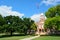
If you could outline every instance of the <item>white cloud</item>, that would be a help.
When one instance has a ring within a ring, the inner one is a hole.
[[[35,21],[36,22],[40,20],[40,14],[35,14],[31,16],[31,19]]]
[[[38,22],[40,20],[40,16],[45,14],[41,13],[39,14],[35,14],[31,16],[31,19],[35,21],[36,22]],[[45,16],[45,18],[46,18],[46,17]]]
[[[60,0],[42,0],[42,3],[41,1],[40,5],[44,4],[48,6],[49,5],[53,5],[60,4]]]
[[[40,14],[35,14],[31,16],[31,19],[35,21],[35,22],[39,22],[42,14],[45,18],[46,19],[47,19],[45,15],[43,14],[45,13],[38,13]]]
[[[8,6],[0,6],[0,14],[3,16],[9,16],[9,15],[22,17],[23,16],[25,15],[16,11],[14,11],[13,12],[12,7]]]

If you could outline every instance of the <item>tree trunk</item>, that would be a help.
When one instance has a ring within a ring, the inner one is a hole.
[[[29,36],[31,34],[31,30],[29,28]]]
[[[12,30],[10,33],[11,37],[12,35]]]

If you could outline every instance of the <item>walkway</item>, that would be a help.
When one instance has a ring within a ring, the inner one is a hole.
[[[31,37],[22,39],[19,40],[31,40],[40,36],[35,36]]]

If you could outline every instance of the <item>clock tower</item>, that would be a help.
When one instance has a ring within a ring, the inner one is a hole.
[[[44,25],[45,17],[43,13],[40,14],[40,19],[37,23],[37,34],[43,33],[44,31]]]

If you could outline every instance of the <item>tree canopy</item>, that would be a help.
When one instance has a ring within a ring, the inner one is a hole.
[[[47,28],[51,29],[60,30],[60,5],[56,5],[56,6],[49,8],[47,12],[45,14],[47,18],[45,21],[45,25],[44,23],[46,29]]]
[[[45,28],[53,29],[54,28],[56,30],[60,30],[60,16],[57,17],[49,18],[46,20],[45,21]]]
[[[20,33],[28,34],[27,33],[27,31],[30,30],[31,31],[32,30],[36,30],[36,26],[34,21],[29,18],[23,17],[25,18],[21,18],[17,16],[10,16],[12,15],[4,17],[3,18],[0,14],[0,33],[3,33],[1,32],[6,33],[7,33],[11,35],[15,32]]]
[[[48,9],[48,10],[45,14],[47,18],[51,18],[56,16],[60,16],[60,5],[56,5],[58,6],[54,6]]]

